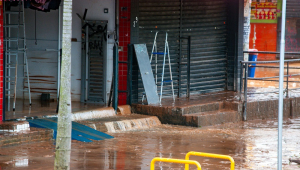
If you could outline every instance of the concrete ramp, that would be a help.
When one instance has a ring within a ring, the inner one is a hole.
[[[143,130],[152,128],[160,126],[161,124],[160,120],[155,116],[151,116],[135,114],[130,114],[132,115],[119,115],[114,117],[110,117],[98,119],[79,121],[78,122],[78,123],[83,124],[101,132],[108,132],[113,133],[117,132],[134,131]]]
[[[72,117],[72,121],[77,121],[81,120],[94,119],[106,117],[116,116],[115,111],[112,107],[103,107],[105,108],[101,108],[90,110],[85,110],[81,111],[73,112]]]

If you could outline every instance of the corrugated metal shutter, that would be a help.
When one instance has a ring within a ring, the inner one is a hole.
[[[87,27],[89,28],[88,47],[88,71],[88,78],[87,76],[88,82],[87,86],[88,88],[87,96],[88,101],[93,102],[104,102],[104,69],[103,62],[105,50],[104,45],[106,42],[104,39],[105,33],[104,35],[103,29],[105,28],[106,22],[104,21],[87,21],[87,22],[94,27]],[[84,54],[85,53],[85,49],[83,49]]]
[[[226,55],[227,47],[227,30],[226,26],[227,4],[225,0],[184,0],[182,6],[183,7],[182,14],[182,37],[191,36],[191,93],[204,93],[225,90],[226,84],[226,69],[227,65],[226,63],[227,59]],[[186,67],[182,66],[182,92],[185,92],[186,84]],[[182,41],[182,54],[183,56],[182,61],[186,60],[186,49],[187,41]]]
[[[169,32],[168,33],[168,40],[170,51],[170,56],[171,60],[172,72],[175,92],[175,94],[178,88],[178,69],[179,47],[179,39],[180,17],[180,1],[176,0],[139,0],[139,43],[146,43],[150,55],[153,45],[155,35],[156,31],[161,31],[158,33],[157,42],[158,52],[163,52],[165,47],[165,31]],[[160,89],[162,68],[163,59],[163,55],[158,55],[158,89]],[[163,93],[163,97],[172,95],[170,83],[164,83]],[[164,80],[170,80],[170,75],[168,65],[166,65],[165,70],[165,75]],[[143,91],[142,87],[142,83],[140,80],[139,85],[139,94]],[[153,72],[155,72],[155,65],[153,60],[152,64]]]
[[[286,6],[287,4],[286,8],[287,6],[286,13],[286,17],[289,18],[300,17],[300,1],[298,0],[287,0],[287,2]]]
[[[286,17],[287,17],[286,22],[286,35],[285,40],[286,38],[286,43],[285,50],[288,52],[297,52],[298,50],[299,44],[300,46],[299,38],[298,38],[300,34],[298,30],[300,27],[300,1],[298,0],[287,0]],[[290,59],[295,58],[299,58],[299,56],[297,55],[291,55],[287,54],[286,57]],[[280,24],[281,26],[281,20],[282,19],[278,20],[278,29],[280,30],[281,29]],[[279,31],[278,32],[277,39],[280,39],[280,31]],[[280,42],[279,40],[277,46],[280,47]]]
[[[192,40],[191,53],[191,93],[201,93],[225,90],[226,84],[226,58],[227,36],[226,20],[227,8],[226,0],[176,0],[139,0],[139,43],[146,43],[148,48],[149,55],[150,55],[156,31],[168,31],[168,42],[169,42],[175,93],[177,94],[178,90],[179,76],[181,77],[181,92],[183,95],[186,91],[186,82],[187,74],[186,67],[187,45],[187,40],[180,40],[180,36],[183,37],[191,36]],[[164,51],[165,32],[160,32],[157,41],[159,47],[158,51]],[[162,67],[161,67],[163,56],[159,56],[158,62],[160,66],[158,70],[158,89],[160,85]],[[171,95],[171,88],[170,84],[165,84],[163,92],[164,96]],[[143,90],[142,82],[139,80],[139,99],[142,95]],[[169,73],[167,67],[165,69],[167,79],[169,79]],[[179,68],[179,61],[181,61],[181,72]],[[152,65],[154,71],[154,62]]]
[[[100,102],[104,102],[104,94],[103,96],[104,90],[104,83],[103,78],[104,80],[103,63],[103,54],[100,54],[99,56],[99,49],[95,48],[90,48],[89,63],[89,75],[88,80],[89,78],[88,91],[88,100],[91,101]],[[98,42],[98,43],[102,40],[93,40]]]

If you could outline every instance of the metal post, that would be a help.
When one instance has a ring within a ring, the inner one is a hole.
[[[190,57],[191,51],[191,36],[188,36],[188,47],[187,62],[187,98],[190,98],[190,59],[191,55]]]
[[[85,98],[86,94],[86,54],[85,50],[88,50],[86,49],[84,50],[82,50],[81,61],[81,100],[80,98],[81,102],[86,102],[86,96]],[[81,44],[83,48],[85,47],[83,46],[85,45]],[[82,40],[85,41],[85,39]],[[87,36],[86,34],[85,36]]]
[[[16,61],[15,66],[15,75],[14,90],[14,98],[13,107],[13,111],[15,111],[16,105],[16,97],[17,85],[17,81],[18,77],[17,74],[18,68],[17,70],[18,66],[18,55],[16,55],[15,60],[16,60],[15,63]]]
[[[119,41],[119,0],[115,0],[115,34],[116,32],[115,37],[115,42],[118,43]]]
[[[85,47],[86,45],[85,49],[86,47],[85,54],[85,65],[86,63],[85,68],[85,99],[83,100],[87,101],[88,99],[88,94],[89,82],[88,84],[89,78],[89,26],[86,26],[85,29],[86,33],[85,38]]]
[[[243,120],[246,121],[247,119],[247,86],[248,72],[248,65],[246,62],[245,67],[245,72],[244,76],[245,74],[244,78],[245,76],[244,85],[244,105]]]
[[[240,74],[240,79],[239,94],[239,101],[242,101],[242,94],[243,80],[243,69],[244,65],[245,64],[241,63]]]
[[[180,37],[179,40],[179,58],[178,73],[178,92],[177,96],[180,97],[181,97],[181,85],[182,79],[181,74],[182,74],[181,70],[182,72],[182,65],[181,67],[182,58],[181,60],[182,54],[182,38],[181,40],[182,34],[182,15],[183,5],[182,1],[184,0],[180,0],[180,21],[179,36]]]
[[[5,103],[6,99],[6,81],[5,77],[6,73],[6,63],[5,65],[6,61],[6,57],[4,55],[3,58],[3,69],[4,67],[3,72],[3,80],[2,78],[3,82],[3,90],[2,88],[3,92],[3,96],[1,97],[3,97],[2,110],[3,108],[2,113],[2,121],[4,122],[6,120],[5,113],[6,101]]]
[[[250,2],[252,1],[248,0],[244,0],[244,36],[243,40],[244,38],[243,49],[244,51],[248,51],[249,47],[250,33],[251,29],[250,24],[251,8],[251,4]],[[248,53],[244,53],[244,61],[248,61],[249,55]]]
[[[286,97],[290,96],[288,94],[289,86],[288,88],[289,82],[289,62],[287,62],[287,76],[286,89]]]
[[[61,8],[59,5],[58,14],[59,12],[58,21],[58,51],[57,56],[58,54],[57,63],[57,68],[58,66],[57,71],[57,99],[59,99],[60,87],[60,78],[61,74],[60,76],[61,63],[60,65],[61,61],[60,59],[61,55],[60,51],[61,47]]]
[[[133,62],[132,64],[133,58],[133,46],[132,44],[128,44],[128,68],[127,83],[127,88],[128,92],[127,99],[127,104],[131,105],[132,103],[132,72]]]
[[[118,47],[117,43],[115,43],[113,49],[113,104],[112,102],[113,106],[113,107],[116,113],[117,113],[118,101],[118,59],[119,61],[118,52]]]
[[[277,169],[280,170],[282,169],[282,131],[283,113],[283,87],[284,71],[284,67],[285,39],[285,32],[286,14],[286,0],[283,0],[282,3],[282,15],[281,32],[280,51],[280,61],[279,80],[279,97],[278,116],[278,159],[278,164]]]

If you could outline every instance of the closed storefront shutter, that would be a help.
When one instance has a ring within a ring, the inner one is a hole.
[[[159,31],[157,41],[158,52],[163,52],[165,45],[165,32],[168,32],[168,40],[170,51],[171,62],[175,94],[178,94],[178,89],[180,86],[180,95],[186,94],[187,82],[187,40],[179,37],[184,37],[191,36],[191,93],[204,93],[226,90],[226,61],[227,33],[226,21],[227,7],[226,0],[140,0],[138,2],[138,43],[147,44],[148,51],[150,57],[156,31]],[[157,88],[160,89],[163,58],[161,54],[158,58],[158,79]],[[163,96],[171,96],[171,83],[164,83]],[[139,100],[142,96],[143,86],[140,78],[138,84],[138,92]],[[169,80],[170,76],[167,64],[165,70],[165,80]],[[152,66],[155,75],[155,62],[153,59]]]
[[[227,10],[225,0],[184,0],[183,3],[182,26],[182,37],[191,36],[191,92],[197,92],[204,93],[225,90],[226,84],[226,64],[227,60],[226,56],[227,40],[226,16]],[[186,83],[186,67],[182,67],[182,71],[183,76],[182,85],[183,89]],[[182,41],[182,53],[185,57],[185,49],[186,41]],[[185,89],[181,90],[185,93]]]
[[[291,18],[300,17],[300,1],[298,0],[287,0],[286,9],[286,16],[287,18]]]

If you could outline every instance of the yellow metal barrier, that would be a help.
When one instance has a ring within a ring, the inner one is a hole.
[[[235,168],[235,163],[232,157],[225,155],[214,154],[208,153],[198,152],[190,151],[192,152],[188,152],[186,155],[185,160],[189,160],[189,158],[191,155],[205,157],[213,158],[224,159],[229,160],[231,163],[231,170],[234,170]],[[185,166],[185,170],[189,170],[189,164],[186,164]]]
[[[191,160],[176,159],[166,158],[165,158],[156,157],[152,159],[151,163],[150,170],[155,170],[155,162],[159,161],[160,162],[176,163],[180,164],[184,164],[188,165],[190,164],[195,165],[197,166],[197,170],[201,170],[201,164],[200,166],[199,162]]]

